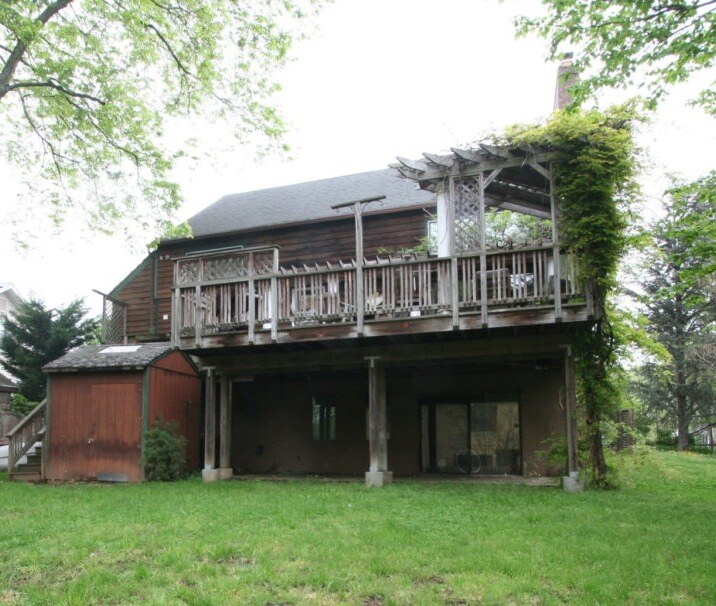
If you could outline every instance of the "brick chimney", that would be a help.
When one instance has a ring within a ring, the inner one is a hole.
[[[554,110],[563,108],[572,102],[572,97],[569,91],[571,87],[579,81],[578,74],[573,63],[573,53],[569,52],[563,54],[563,58],[558,68],[557,73],[554,102]]]

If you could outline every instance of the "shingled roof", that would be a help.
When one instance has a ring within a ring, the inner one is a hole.
[[[333,210],[331,206],[342,203],[375,196],[386,195],[385,200],[371,205],[367,210],[399,209],[405,207],[434,204],[435,194],[417,189],[415,184],[402,178],[395,170],[385,169],[242,193],[227,195],[188,220],[195,237],[261,228],[336,217],[342,215],[352,215],[352,208]]]
[[[143,368],[149,365],[167,353],[173,350],[173,346],[167,342],[160,342],[156,343],[146,343],[139,345],[84,345],[47,364],[42,368],[47,372],[59,372],[83,370],[110,370]]]

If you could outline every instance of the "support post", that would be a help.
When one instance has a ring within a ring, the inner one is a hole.
[[[201,285],[203,281],[203,259],[198,259],[197,282],[195,287],[194,304],[195,337],[195,346],[199,347],[201,343],[202,333],[202,327],[204,315],[204,308],[202,298],[202,294]]]
[[[270,286],[271,290],[271,339],[274,344],[277,340],[278,322],[278,288],[277,275],[279,271],[279,252],[277,248],[273,250],[272,272],[274,274],[271,278],[271,282]]]
[[[215,396],[216,388],[215,369],[211,367],[206,368],[205,393],[205,433],[204,456],[204,468],[202,471],[202,477],[205,482],[216,481],[219,477],[219,473],[215,463],[216,435],[216,407]]]
[[[561,281],[561,265],[559,239],[558,220],[558,210],[556,203],[554,192],[554,170],[550,162],[549,171],[550,209],[551,213],[552,231],[553,254],[554,277],[553,282],[555,319],[559,322],[562,318]]]
[[[364,289],[363,268],[364,262],[363,234],[362,215],[362,208],[360,202],[355,202],[354,206],[355,224],[356,256],[356,312],[357,332],[359,336],[363,336],[364,330],[365,296]]]
[[[220,382],[220,411],[219,424],[220,456],[218,473],[220,479],[229,479],[233,476],[233,472],[230,461],[231,447],[231,404],[232,400],[231,395],[231,379],[227,376],[222,374]]]
[[[380,362],[380,357],[368,357],[369,383],[369,447],[370,467],[365,476],[367,487],[382,486],[392,482],[392,472],[388,470],[387,435],[386,386],[385,369]]]
[[[488,326],[487,275],[486,234],[485,215],[485,183],[484,172],[481,171],[478,176],[479,226],[480,264],[480,272],[481,322],[483,327]]]
[[[254,344],[255,338],[256,312],[256,295],[254,275],[254,254],[250,252],[248,263],[249,263],[248,272],[248,340],[250,344]]]
[[[565,378],[564,382],[565,396],[565,407],[567,443],[567,467],[568,475],[563,478],[563,487],[566,492],[578,492],[583,490],[583,485],[579,477],[577,454],[577,437],[575,412],[575,391],[574,368],[574,359],[570,347],[565,347],[564,368]]]
[[[355,225],[356,267],[356,328],[358,336],[362,336],[364,332],[365,298],[365,288],[363,278],[364,254],[363,249],[363,229],[362,218],[363,206],[369,203],[383,200],[386,196],[382,195],[375,197],[367,198],[333,205],[331,208],[335,210],[347,207],[352,207],[354,212]]]

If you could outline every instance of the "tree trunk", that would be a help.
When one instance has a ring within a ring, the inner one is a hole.
[[[679,372],[677,375],[678,386],[677,384],[676,406],[677,422],[677,430],[678,438],[677,447],[680,452],[688,449],[688,428],[689,422],[687,410],[687,403],[683,388],[684,386],[683,375]]]
[[[593,483],[595,486],[604,487],[608,484],[607,479],[607,468],[603,448],[599,415],[596,410],[595,401],[595,394],[590,390],[585,390],[586,417],[586,421],[589,445],[589,461],[592,467]]]

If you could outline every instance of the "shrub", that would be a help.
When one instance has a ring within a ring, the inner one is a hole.
[[[146,434],[144,453],[144,462],[145,478],[150,481],[172,481],[182,478],[186,472],[186,456],[187,442],[185,438],[177,434],[175,424],[157,419]]]
[[[14,393],[11,398],[9,410],[12,414],[23,417],[29,414],[39,403],[30,400],[20,393]]]

